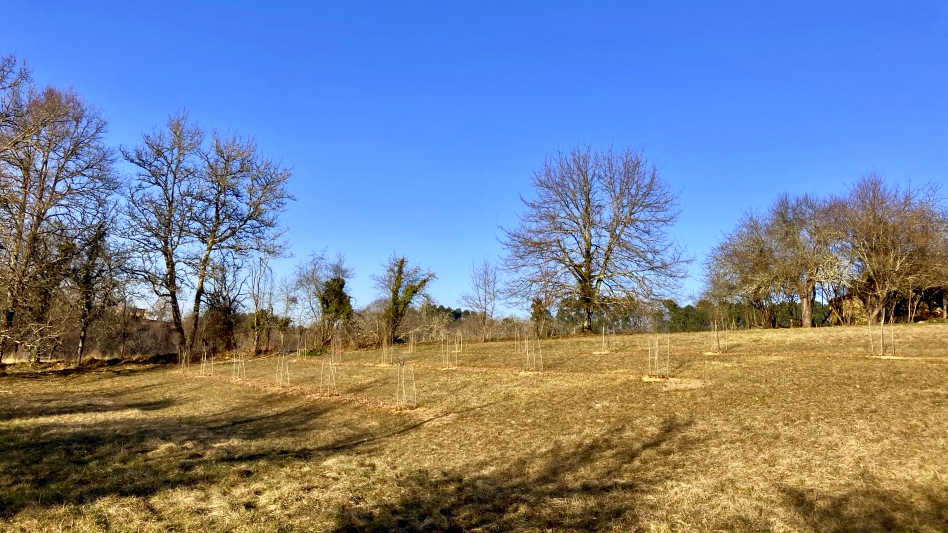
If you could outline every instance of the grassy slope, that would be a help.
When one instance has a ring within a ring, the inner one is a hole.
[[[545,372],[526,372],[527,362],[511,343],[470,344],[459,357],[459,368],[443,369],[437,346],[424,346],[412,355],[418,405],[414,410],[394,409],[396,366],[379,365],[380,353],[345,354],[336,377],[341,396],[326,398],[319,393],[322,359],[289,362],[292,387],[276,387],[274,359],[247,362],[248,380],[231,381],[227,364],[218,364],[212,377],[168,369],[118,368],[81,372],[11,373],[0,377],[0,528],[13,530],[346,531],[547,530],[948,531],[948,325],[896,326],[897,359],[869,358],[867,328],[736,332],[728,337],[728,354],[709,354],[710,334],[680,334],[658,339],[671,350],[671,381],[643,382],[650,336],[615,337],[606,355],[598,338],[546,341],[541,346]]]

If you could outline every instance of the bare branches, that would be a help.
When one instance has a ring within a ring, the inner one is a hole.
[[[764,322],[776,326],[774,307],[777,302],[800,303],[802,325],[810,326],[817,288],[821,290],[839,321],[846,319],[841,300],[854,299],[865,310],[870,323],[877,322],[887,306],[897,300],[907,300],[910,316],[913,300],[928,288],[948,285],[948,219],[933,187],[903,189],[888,185],[879,175],[871,174],[859,180],[845,197],[823,200],[811,197],[780,196],[765,217],[746,214],[735,229],[713,250],[708,259],[708,294],[713,299],[744,303],[760,312]]]
[[[152,286],[157,297],[168,299],[172,309],[172,317],[179,340],[179,353],[186,358],[194,348],[194,335],[187,339],[182,322],[179,300],[182,284],[193,278],[194,288],[191,332],[197,331],[205,283],[216,257],[226,254],[245,257],[253,252],[270,257],[285,252],[278,216],[292,198],[285,187],[290,175],[289,169],[261,156],[254,141],[214,132],[209,145],[205,146],[205,132],[188,121],[187,113],[180,113],[169,118],[166,129],[143,135],[142,145],[121,151],[125,159],[137,167],[136,182],[127,192],[126,214],[130,223],[127,236],[139,253],[139,276]]]
[[[583,331],[590,331],[593,313],[614,301],[629,299],[652,300],[673,291],[678,280],[685,276],[684,266],[688,261],[682,249],[666,233],[679,214],[676,197],[654,167],[638,151],[594,151],[589,147],[548,159],[534,175],[535,199],[522,199],[526,209],[517,228],[502,229],[508,254],[504,264],[506,270],[516,273],[511,285],[512,292],[527,302],[538,294],[553,294],[560,299],[569,298],[577,300],[585,312]]]
[[[0,283],[4,288],[3,338],[31,349],[34,358],[40,345],[26,339],[36,336],[28,332],[49,332],[50,315],[51,305],[66,277],[69,264],[76,252],[76,242],[102,220],[110,197],[117,189],[117,180],[113,171],[113,153],[104,145],[106,122],[99,111],[88,105],[74,91],[28,86],[26,73],[15,70],[15,61],[7,57],[0,65],[0,104],[3,115],[0,119],[0,237]],[[5,339],[0,344],[0,359],[8,344]]]
[[[948,285],[948,274],[945,269],[948,238],[948,220],[932,186],[915,189],[890,186],[878,175],[872,173],[862,178],[850,191],[845,218],[843,249],[852,259],[855,276],[851,284],[851,291],[862,301],[871,324],[877,321],[892,297],[899,293],[906,295],[917,289],[940,284]]]
[[[481,323],[482,339],[486,341],[490,336],[490,325],[494,318],[501,289],[500,282],[500,270],[498,266],[491,263],[489,259],[484,258],[481,263],[472,265],[471,274],[471,291],[463,294],[460,301],[478,314]]]

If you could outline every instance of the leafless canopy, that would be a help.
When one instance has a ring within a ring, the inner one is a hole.
[[[499,267],[488,259],[484,258],[481,263],[472,265],[470,291],[462,294],[461,301],[478,315],[480,321],[482,340],[487,340],[490,336],[490,328],[496,312],[496,308],[501,289]]]
[[[655,168],[641,153],[629,149],[619,152],[612,150],[598,151],[585,147],[549,158],[534,174],[535,199],[522,199],[526,209],[517,228],[502,228],[507,255],[504,267],[514,275],[511,287],[514,294],[525,301],[538,294],[555,294],[559,299],[574,298],[584,310],[584,331],[590,331],[594,313],[619,302],[651,300],[671,293],[685,273],[686,258],[683,250],[666,232],[679,216],[677,198]]]
[[[213,132],[209,146],[205,144],[205,133],[190,121],[185,113],[169,117],[166,129],[143,135],[142,144],[131,149],[122,148],[123,158],[136,167],[135,179],[126,196],[127,238],[138,253],[140,275],[154,290],[156,296],[168,300],[179,345],[179,356],[188,357],[194,347],[194,337],[187,338],[183,325],[179,299],[183,285],[193,280],[192,331],[196,331],[208,271],[223,253],[243,257],[252,253],[277,255],[283,250],[278,215],[292,197],[285,188],[291,172],[281,165],[263,157],[253,140]]]
[[[903,188],[889,184],[877,174],[869,174],[857,181],[846,196],[826,200],[805,195],[798,197],[780,196],[766,215],[745,214],[735,229],[712,250],[707,261],[707,297],[713,301],[739,303],[756,311],[755,321],[760,325],[777,326],[775,307],[784,302],[790,308],[799,301],[802,326],[810,326],[817,292],[821,292],[839,322],[848,321],[841,302],[848,299],[858,301],[870,323],[877,322],[884,311],[899,302],[907,303],[910,318],[921,297],[929,289],[948,286],[948,218],[933,186]]]
[[[877,174],[869,174],[858,181],[850,191],[844,218],[845,226],[842,249],[850,258],[855,276],[851,283],[851,291],[863,304],[870,322],[876,322],[888,304],[893,304],[897,295],[911,299],[913,293],[931,287],[948,285],[948,221],[943,204],[938,200],[936,187],[930,185],[917,188],[903,188],[889,185]]]
[[[53,300],[61,289],[68,266],[75,255],[79,242],[100,227],[110,197],[118,185],[112,166],[114,157],[103,141],[107,125],[100,112],[71,90],[61,90],[51,87],[40,88],[27,83],[26,72],[17,69],[15,60],[6,57],[0,64],[0,227],[0,282],[3,289],[3,320],[0,329],[0,360],[10,341],[18,347],[29,347],[32,358],[49,345],[57,330],[51,311]]]

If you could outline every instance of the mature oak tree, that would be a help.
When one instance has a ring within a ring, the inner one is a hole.
[[[894,304],[896,296],[909,297],[916,289],[937,285],[948,285],[945,245],[948,241],[948,224],[943,207],[937,196],[935,187],[905,188],[887,184],[878,174],[868,174],[855,183],[848,195],[844,220],[843,251],[851,258],[855,275],[850,284],[850,291],[861,301],[870,324],[883,320],[887,305]]]
[[[582,331],[591,331],[593,315],[615,301],[652,300],[672,293],[678,280],[685,276],[684,267],[688,261],[683,250],[666,232],[679,216],[676,196],[654,166],[640,153],[630,149],[597,151],[586,146],[549,158],[533,175],[535,198],[522,200],[526,208],[517,228],[502,228],[506,250],[505,268],[514,275],[511,286],[513,293],[525,301],[542,292],[556,294],[560,299],[571,298],[579,302],[584,314]]]
[[[186,113],[169,117],[165,130],[156,129],[153,133],[143,135],[142,144],[131,149],[121,148],[124,159],[137,167],[135,178],[126,192],[125,213],[128,223],[125,236],[136,255],[136,273],[153,291],[157,297],[168,302],[172,315],[172,324],[177,337],[179,358],[186,356],[188,347],[179,300],[187,279],[183,268],[193,254],[190,244],[194,230],[193,223],[200,183],[200,166],[195,154],[200,149],[203,139],[203,130],[189,123]]]
[[[838,258],[833,254],[834,243],[838,241],[841,232],[828,212],[830,205],[827,201],[808,195],[793,197],[785,194],[780,196],[770,210],[767,231],[767,238],[774,243],[777,284],[783,291],[796,297],[800,305],[802,327],[813,326],[813,308],[816,301],[817,287],[826,284],[836,284],[839,273]]]
[[[192,221],[193,235],[201,251],[192,265],[195,277],[195,290],[192,309],[192,331],[197,331],[207,276],[215,256],[224,253],[245,257],[253,251],[265,256],[276,256],[283,252],[284,247],[279,238],[282,233],[278,217],[292,197],[285,187],[291,172],[277,162],[261,157],[255,141],[233,136],[226,136],[214,131],[209,149],[199,152],[201,163],[200,182]],[[193,353],[195,338],[193,334],[188,342],[187,353]]]

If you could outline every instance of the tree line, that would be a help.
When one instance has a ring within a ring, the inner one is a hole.
[[[178,353],[187,356],[194,351],[202,305],[225,288],[227,271],[256,255],[277,255],[282,249],[278,216],[292,196],[285,189],[290,171],[262,155],[253,140],[216,131],[208,134],[181,113],[170,117],[166,125],[142,136],[140,145],[115,149],[104,143],[108,125],[102,113],[73,90],[39,86],[13,55],[0,61],[0,208],[3,212],[0,279],[3,290],[3,317],[0,358],[9,353],[24,353],[33,359],[59,349],[70,331],[78,331],[76,358],[82,360],[89,328],[106,313],[144,296],[135,291],[144,288],[167,305]],[[192,294],[190,327],[185,329],[184,294]],[[132,175],[120,175],[115,168],[120,160],[135,169]]]
[[[746,325],[764,327],[851,324],[864,319],[870,324],[898,318],[909,322],[939,312],[943,319],[948,288],[948,214],[935,186],[901,187],[888,183],[878,174],[868,174],[857,181],[845,195],[829,197],[780,195],[766,213],[744,213],[734,230],[727,234],[707,257],[705,299],[713,304],[740,306]],[[828,312],[813,315],[817,305],[823,305]]]
[[[414,307],[436,275],[394,256],[374,281],[385,299],[355,313],[346,286],[352,274],[341,255],[332,260],[323,253],[314,253],[285,278],[275,281],[269,263],[287,252],[279,217],[293,197],[288,190],[289,169],[263,154],[252,138],[202,128],[182,112],[170,116],[165,124],[145,133],[134,146],[109,147],[105,140],[108,124],[103,114],[73,90],[35,84],[29,70],[11,54],[0,59],[0,305],[0,363],[11,354],[30,358],[73,356],[79,362],[92,343],[98,351],[117,354],[175,352],[180,361],[189,361],[200,352],[234,349],[244,339],[256,353],[284,344],[296,329],[296,347],[320,350],[333,335],[344,334],[355,342],[395,342],[418,313]],[[470,314],[436,311],[428,304],[424,314],[456,321]],[[154,303],[151,310],[139,308],[145,301]]]
[[[251,138],[200,127],[183,112],[171,115],[166,123],[143,134],[138,144],[114,148],[106,145],[107,120],[74,90],[36,85],[27,69],[11,54],[0,61],[0,208],[2,212],[0,362],[10,353],[33,358],[71,352],[80,362],[91,341],[99,351],[140,352],[171,350],[186,362],[200,352],[235,349],[241,340],[257,353],[291,341],[308,350],[322,350],[334,336],[343,335],[354,346],[400,342],[409,333],[434,339],[462,326],[486,340],[494,336],[520,334],[528,324],[513,319],[497,320],[498,302],[541,303],[549,309],[570,301],[582,331],[592,331],[595,317],[639,306],[638,300],[657,296],[683,275],[684,257],[665,230],[678,214],[674,195],[652,165],[638,152],[580,149],[549,159],[533,177],[538,198],[525,202],[527,210],[519,227],[502,229],[508,254],[501,264],[486,260],[471,267],[471,290],[461,297],[468,310],[442,308],[425,291],[437,275],[394,254],[374,279],[380,299],[355,311],[346,287],[353,273],[341,254],[332,259],[322,252],[301,261],[292,274],[275,280],[269,263],[287,252],[279,216],[293,198],[287,188],[290,170],[264,154]],[[155,303],[148,313],[137,307],[146,301]],[[548,328],[542,319],[536,334]]]
[[[533,194],[522,197],[524,210],[516,226],[499,228],[505,255],[498,261],[484,259],[471,265],[470,290],[461,296],[462,310],[438,305],[426,292],[436,274],[394,253],[373,278],[379,299],[355,310],[347,288],[353,274],[343,255],[314,252],[278,280],[269,265],[289,249],[279,217],[293,197],[287,188],[291,170],[264,154],[252,138],[200,127],[181,111],[131,146],[107,147],[105,117],[73,90],[38,85],[12,54],[0,60],[0,363],[8,353],[35,358],[70,354],[79,362],[90,347],[115,354],[174,352],[182,362],[205,353],[247,348],[255,353],[288,348],[320,352],[340,337],[350,346],[379,346],[411,338],[438,340],[460,331],[483,340],[507,336],[623,331],[708,329],[714,324],[744,327],[827,324],[929,314],[948,287],[948,217],[934,187],[898,188],[876,175],[865,176],[841,197],[781,196],[766,213],[747,213],[705,259],[706,283],[700,302],[680,308],[675,300],[691,258],[669,232],[680,213],[675,192],[640,150],[580,147],[548,157],[532,175]],[[504,304],[529,310],[529,318],[498,318],[498,309]],[[137,307],[146,301],[155,304],[148,313]]]

